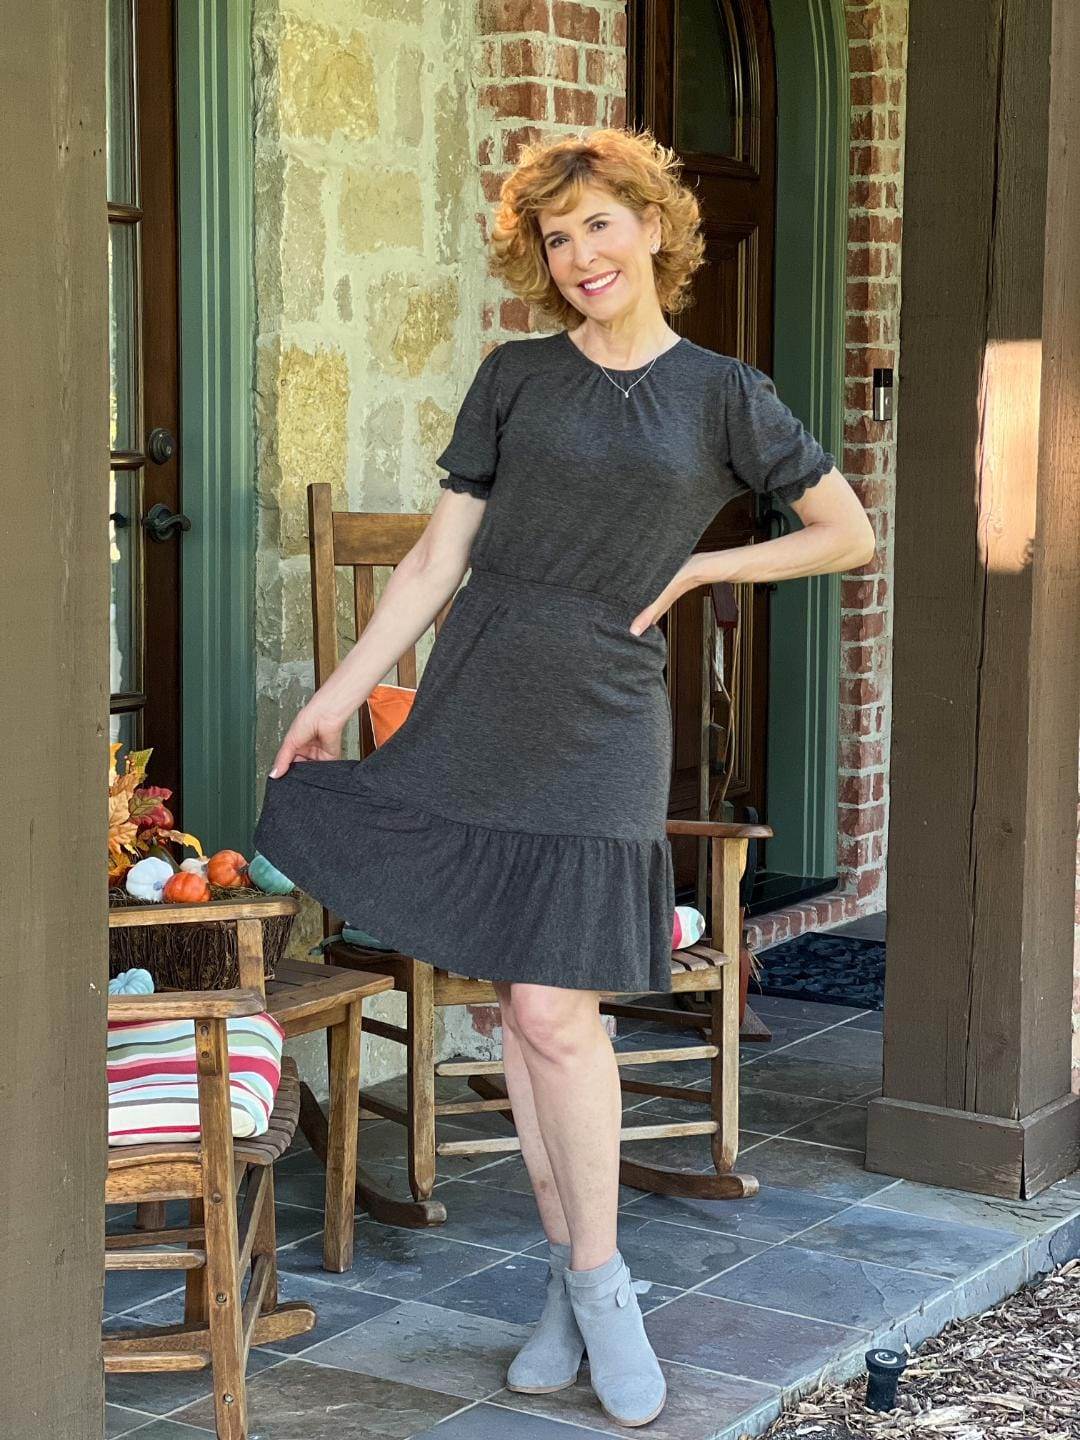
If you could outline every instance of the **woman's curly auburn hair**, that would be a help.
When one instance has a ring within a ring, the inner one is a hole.
[[[551,277],[539,224],[539,211],[566,213],[577,204],[585,187],[591,184],[609,190],[620,203],[640,213],[652,204],[658,208],[661,227],[660,248],[653,258],[656,289],[661,310],[673,315],[694,302],[689,286],[694,273],[704,262],[704,243],[698,198],[678,177],[682,162],[674,152],[660,144],[650,131],[608,128],[576,136],[561,136],[524,146],[516,166],[503,183],[491,237],[491,272],[502,278],[517,295],[566,329],[576,328],[585,318],[563,295]]]

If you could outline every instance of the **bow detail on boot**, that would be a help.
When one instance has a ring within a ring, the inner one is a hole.
[[[624,1307],[628,1304],[632,1294],[643,1294],[651,1290],[653,1282],[641,1280],[630,1280],[628,1270],[626,1278],[620,1285],[616,1293],[616,1302],[620,1307]]]

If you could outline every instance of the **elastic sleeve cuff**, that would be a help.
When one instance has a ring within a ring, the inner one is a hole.
[[[440,486],[454,491],[458,493],[468,493],[483,499],[489,498],[493,483],[493,479],[475,479],[451,473],[439,479]]]
[[[826,451],[811,470],[797,480],[789,482],[774,489],[770,492],[784,502],[790,505],[793,501],[800,499],[807,490],[815,485],[836,467],[836,459]]]

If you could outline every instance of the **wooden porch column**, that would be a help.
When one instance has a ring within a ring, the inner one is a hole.
[[[1009,1197],[1030,1197],[1080,1164],[1080,1098],[1069,1093],[1080,660],[1080,89],[1080,16],[1074,0],[911,0],[896,529],[895,618],[884,1094],[869,1107],[867,1169],[930,1183]]]
[[[100,1322],[103,1279],[105,1120],[106,861],[109,673],[107,253],[105,187],[105,0],[37,0],[4,6],[0,47],[0,131],[5,200],[0,207],[0,929],[0,1348],[0,1433],[29,1440],[101,1440],[103,1422]]]

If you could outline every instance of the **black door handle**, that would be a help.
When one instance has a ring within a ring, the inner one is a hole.
[[[191,527],[191,520],[184,514],[171,512],[166,504],[158,503],[153,506],[141,522],[152,540],[164,542],[170,539],[175,531],[188,531]]]

